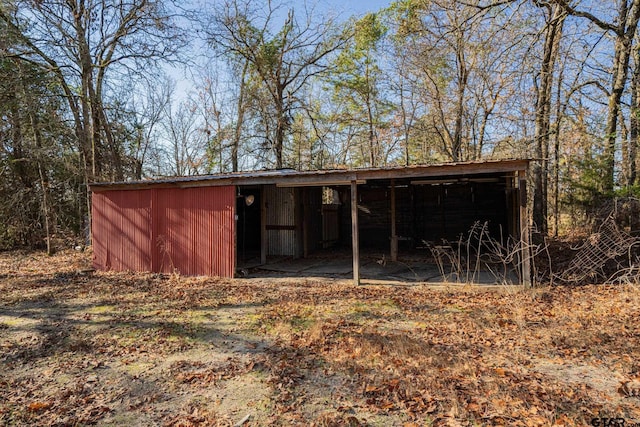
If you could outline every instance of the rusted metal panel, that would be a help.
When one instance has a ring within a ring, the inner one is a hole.
[[[296,255],[297,245],[296,233],[297,229],[295,219],[295,188],[279,188],[273,185],[264,187],[264,192],[266,203],[266,225],[268,246],[267,253],[269,255],[292,256]]]
[[[96,269],[123,271],[151,271],[151,200],[149,191],[139,190],[137,191],[111,191],[92,195],[92,230],[94,254],[93,262]]]
[[[223,174],[182,177],[175,177],[163,179],[128,182],[92,183],[91,188],[93,192],[105,191],[111,189],[172,188],[220,186],[265,185],[277,184],[294,186],[307,185],[319,186],[326,185],[335,185],[339,182],[343,185],[347,185],[352,181],[396,178],[431,177],[488,173],[497,173],[521,171],[527,170],[529,160],[509,160],[476,161],[453,163],[443,163],[427,165],[397,166],[393,167],[344,170],[298,171],[291,169],[225,173]]]
[[[170,273],[175,271],[185,275],[208,275],[233,277],[235,270],[235,187],[221,187],[119,191],[115,190],[93,194],[92,217],[92,228],[94,252],[94,265],[97,269],[123,271],[149,271]]]
[[[232,186],[179,189],[159,189],[153,190],[154,221],[152,238],[154,243],[153,270],[168,273],[175,271],[185,275],[207,275],[233,277],[235,270],[235,188]]]

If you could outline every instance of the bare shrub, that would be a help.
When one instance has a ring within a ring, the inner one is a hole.
[[[476,221],[466,235],[461,235],[457,241],[452,243],[445,241],[438,245],[423,241],[431,251],[440,272],[445,279],[458,283],[473,283],[478,281],[482,272],[488,272],[494,278],[497,283],[506,284],[523,283],[523,269],[527,262],[532,265],[535,258],[546,251],[546,245],[532,245],[525,242],[529,239],[505,237],[501,230],[500,235],[497,239],[490,235],[488,221],[482,222]]]

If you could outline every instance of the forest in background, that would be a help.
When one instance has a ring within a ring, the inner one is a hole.
[[[285,167],[301,170],[402,165],[509,158],[531,158],[530,191],[533,223],[542,234],[563,235],[589,223],[591,214],[607,199],[634,196],[639,192],[638,151],[640,85],[639,0],[596,2],[589,0],[400,0],[377,12],[349,17],[323,9],[321,3],[233,0],[200,3],[144,0],[0,0],[0,249],[19,247],[44,248],[56,239],[85,239],[90,201],[87,183]]]

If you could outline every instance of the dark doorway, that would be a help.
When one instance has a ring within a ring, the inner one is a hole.
[[[239,187],[236,202],[237,221],[236,225],[237,233],[237,256],[238,262],[243,263],[256,258],[260,259],[261,239],[261,192],[259,187]]]

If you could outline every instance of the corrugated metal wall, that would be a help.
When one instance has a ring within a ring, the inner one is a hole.
[[[94,264],[103,269],[121,271],[129,270],[136,271],[151,271],[151,193],[136,191],[113,191],[94,194],[92,208],[92,224]]]
[[[94,251],[94,266],[99,269],[122,271],[126,270],[164,272],[169,273],[175,271],[187,275],[208,275],[233,277],[235,270],[235,186],[179,189],[113,190],[93,194],[92,221],[92,232]]]
[[[274,185],[264,186],[264,195],[266,202],[266,223],[268,247],[267,251],[267,255],[296,256],[298,252],[298,245],[296,235],[296,212],[295,205],[296,197],[296,188],[279,188]]]

